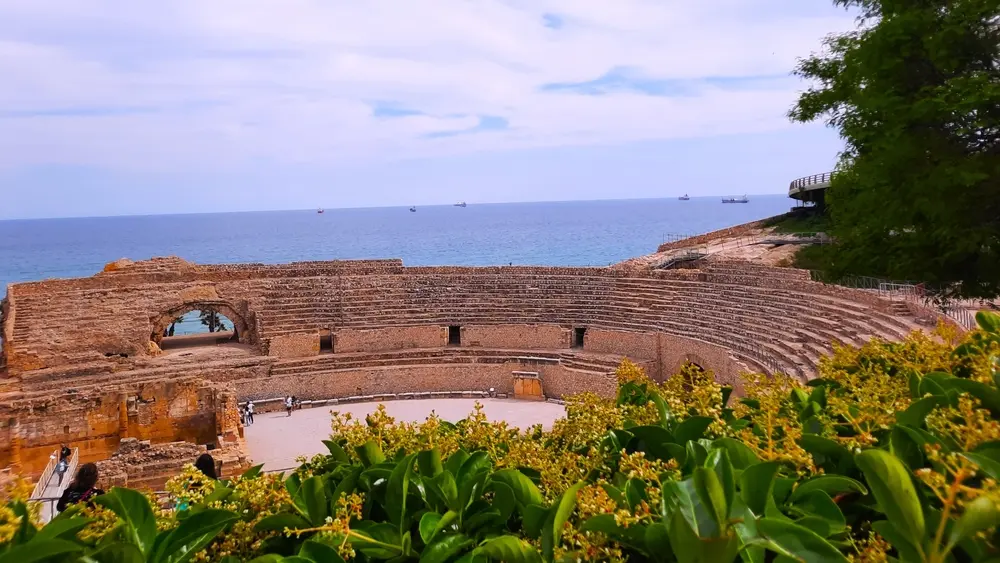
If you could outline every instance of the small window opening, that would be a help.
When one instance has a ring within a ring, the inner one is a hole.
[[[574,329],[572,348],[583,348],[585,339],[586,329],[585,327],[578,327]]]
[[[456,346],[461,344],[461,326],[453,325],[448,327],[448,344]]]
[[[320,335],[320,352],[323,353],[323,352],[332,353],[334,348],[333,347],[333,336],[330,334]]]

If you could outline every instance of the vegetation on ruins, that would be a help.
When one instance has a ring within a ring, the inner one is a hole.
[[[979,313],[979,330],[964,336],[942,326],[935,334],[914,333],[900,343],[874,339],[861,348],[839,347],[819,364],[820,377],[806,384],[785,376],[747,375],[740,398],[693,365],[659,385],[628,360],[618,368],[618,395],[611,400],[584,393],[567,400],[567,415],[548,432],[538,427],[522,431],[486,419],[480,409],[454,424],[432,415],[420,424],[394,421],[382,408],[362,421],[335,412],[328,454],[307,459],[289,476],[265,474],[257,466],[238,478],[214,482],[190,467],[167,484],[168,499],[160,499],[117,487],[88,506],[75,506],[41,528],[21,486],[0,509],[0,563],[38,561],[138,562],[225,561],[291,562],[392,561],[459,562],[615,561],[700,562],[831,561],[988,562],[1000,556],[1000,315]]]
[[[1000,293],[1000,133],[1000,5],[994,0],[965,0],[909,2],[894,0],[833,0],[837,4],[860,14],[857,30],[827,38],[826,52],[800,61],[795,73],[817,84],[801,96],[790,114],[795,121],[806,122],[824,118],[847,143],[827,197],[837,246],[821,248],[826,267],[833,275],[858,274],[927,282],[953,294],[971,297],[992,297]]]

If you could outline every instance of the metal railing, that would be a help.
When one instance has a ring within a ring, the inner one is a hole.
[[[822,283],[870,291],[882,298],[892,301],[910,302],[926,308],[934,310],[947,317],[966,330],[974,330],[979,327],[975,319],[975,312],[967,307],[960,306],[953,301],[942,299],[939,293],[931,289],[924,283],[883,279],[874,277],[849,275],[838,278],[831,278],[821,271],[810,270],[811,279]]]
[[[44,493],[59,461],[59,450],[54,450],[50,457],[48,462],[37,482],[29,498],[30,499],[40,498]]]
[[[825,173],[812,175],[796,179],[791,182],[789,188],[789,194],[791,195],[807,189],[811,187],[830,183],[834,174],[833,172],[827,172]]]

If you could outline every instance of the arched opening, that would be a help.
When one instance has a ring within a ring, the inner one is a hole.
[[[153,319],[150,339],[157,344],[162,351],[243,343],[248,344],[254,342],[242,317],[233,307],[223,303],[188,303],[164,313]]]

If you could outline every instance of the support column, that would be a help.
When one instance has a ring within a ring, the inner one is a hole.
[[[129,428],[127,397],[123,396],[119,403],[119,437],[122,439],[130,437]]]

